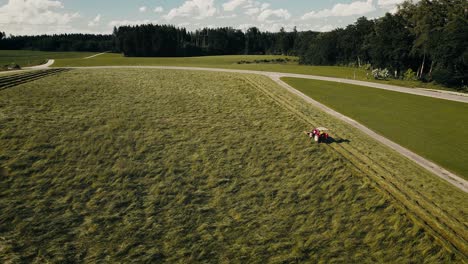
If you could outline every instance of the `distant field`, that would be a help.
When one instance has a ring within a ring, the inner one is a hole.
[[[0,66],[15,63],[22,67],[33,66],[43,64],[49,59],[77,58],[83,58],[92,55],[96,53],[84,52],[46,52],[40,51],[18,50],[0,50]]]
[[[468,104],[413,95],[340,83],[290,78],[283,78],[286,82],[300,91],[335,110],[356,120],[382,135],[437,163],[463,177],[468,180],[468,131],[467,127],[468,121]]]
[[[76,66],[105,66],[118,65],[135,66],[139,65],[146,66],[152,65],[185,66],[224,66],[229,65],[241,67],[255,66],[256,65],[242,64],[238,64],[238,62],[245,61],[263,60],[288,59],[292,61],[297,60],[298,57],[269,55],[237,55],[215,56],[191,57],[163,57],[159,58],[151,57],[147,58],[141,57],[125,57],[120,54],[112,53],[104,54],[97,57],[85,60],[69,59],[63,59],[59,60],[53,65],[57,67]],[[275,66],[286,65],[284,64],[276,65],[264,64],[260,64],[266,66]],[[297,62],[291,62],[290,65],[297,65]]]
[[[365,70],[351,67],[327,66],[311,66],[299,65],[297,61],[297,57],[261,55],[211,56],[201,57],[177,58],[146,58],[124,57],[120,54],[108,54],[87,60],[75,59],[61,59],[56,61],[53,67],[84,66],[117,66],[121,65],[130,66],[178,66],[207,67],[264,71],[304,74],[343,78],[397,85],[407,87],[416,87],[436,89],[449,89],[439,85],[423,83],[418,81],[406,81],[398,80],[378,81],[368,77]],[[285,64],[272,63],[244,64],[238,64],[239,61],[272,60],[280,58],[286,58],[296,61]]]
[[[355,262],[372,263],[395,262],[461,262],[464,258],[438,239],[428,226],[438,221],[443,222],[432,226],[448,239],[456,239],[466,233],[451,234],[446,225],[458,231],[467,212],[465,205],[467,195],[421,169],[399,155],[367,138],[354,129],[322,113],[279,87],[266,77],[222,73],[152,70],[75,70],[56,76],[49,77],[0,92],[0,258],[1,262],[194,262],[284,263],[299,262]],[[328,145],[311,143],[301,132],[314,124],[329,126],[337,142]],[[422,214],[436,214],[437,218],[420,218]]]

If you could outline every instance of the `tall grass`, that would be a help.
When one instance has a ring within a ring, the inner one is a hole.
[[[289,262],[442,262],[461,261],[460,257],[442,246],[420,226],[412,221],[400,206],[377,190],[371,181],[328,146],[313,144],[300,133],[308,126],[292,113],[281,107],[247,82],[244,77],[232,74],[152,70],[77,70],[43,79],[0,92],[0,168],[0,258],[5,262],[236,262],[240,263]],[[271,90],[280,93],[279,88],[262,77],[249,76]],[[313,117],[321,117],[326,126],[335,121],[315,110]],[[356,133],[344,125],[342,135]],[[403,164],[410,174],[419,169]],[[390,162],[399,159],[386,150]],[[454,192],[454,200],[458,200],[460,193]],[[429,181],[427,186],[440,186]],[[298,106],[313,111],[297,102]]]

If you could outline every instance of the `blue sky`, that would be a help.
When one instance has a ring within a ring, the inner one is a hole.
[[[70,33],[74,32],[91,33],[111,33],[113,26],[147,23],[168,24],[185,27],[191,30],[203,27],[213,27],[228,26],[241,29],[256,26],[263,30],[272,31],[278,31],[283,26],[289,31],[295,26],[300,30],[328,31],[338,27],[343,27],[353,22],[360,16],[375,18],[382,16],[387,12],[394,12],[396,5],[404,0],[0,0],[0,31],[4,31],[8,34],[15,34]]]

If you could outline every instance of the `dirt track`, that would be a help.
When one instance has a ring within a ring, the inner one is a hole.
[[[109,53],[107,52],[109,51],[97,54],[87,57],[83,58],[84,59],[90,59],[104,54]]]
[[[307,75],[245,70],[208,68],[188,67],[162,66],[98,66],[96,67],[67,67],[70,69],[159,69],[182,70],[202,71],[223,72],[238,73],[257,74],[267,76],[284,88],[300,97],[309,103],[319,108],[323,111],[347,123],[360,130],[364,133],[408,158],[429,171],[467,193],[468,191],[468,181],[467,181],[451,172],[392,141],[380,135],[356,121],[339,113],[298,91],[281,80],[284,77],[289,77],[311,79],[345,83],[365,86],[375,88],[423,96],[454,101],[468,103],[468,96],[451,92],[439,91],[430,91],[421,89],[407,88],[382,84],[367,82],[344,79]],[[54,63],[50,60],[47,65],[43,65],[40,69],[46,68]]]

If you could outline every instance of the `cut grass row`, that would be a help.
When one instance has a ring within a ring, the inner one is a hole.
[[[55,74],[57,74],[68,70],[66,69],[62,69],[58,68],[60,69],[49,69],[36,71],[32,71],[19,73],[8,75],[1,75],[0,78],[0,90],[2,90],[17,86],[18,85],[29,82]]]
[[[297,57],[261,55],[245,55],[193,57],[185,58],[145,58],[125,57],[120,54],[114,54],[110,53],[98,57],[87,60],[73,59],[61,59],[56,61],[53,67],[76,67],[99,66],[182,66],[199,67],[218,68],[235,69],[275,72],[303,74],[342,78],[381,83],[406,87],[417,87],[435,89],[448,89],[442,86],[430,83],[425,83],[417,81],[407,81],[390,79],[387,81],[378,81],[369,76],[367,72],[363,69],[349,67],[329,66],[312,66],[300,65],[296,62],[292,62],[284,64],[265,63],[255,64],[238,64],[239,61],[271,60],[283,58],[287,58],[291,60],[297,60]]]
[[[468,153],[468,132],[467,128],[468,120],[468,104],[413,95],[353,85],[322,81],[291,78],[283,78],[286,82],[303,93],[341,113],[356,120],[380,134],[455,173],[468,180],[468,165],[466,153]]]
[[[350,140],[344,147],[381,165],[391,166],[394,178],[410,187],[416,187],[450,215],[458,219],[465,219],[467,209],[463,206],[466,195],[430,175],[390,150],[360,136],[359,132],[311,107],[282,89],[265,77],[218,73],[151,70],[77,70],[40,80],[0,92],[0,165],[3,169],[0,178],[0,237],[0,255],[5,261],[46,262],[108,261],[157,262],[289,262],[460,262],[464,257],[439,244],[422,223],[413,224],[411,213],[375,186],[372,174],[357,168],[335,149],[343,145],[313,145],[301,134],[311,123],[298,118],[297,111],[307,116],[312,122],[336,128],[336,136]],[[295,107],[294,112],[274,103],[279,95]]]
[[[340,146],[332,143],[331,147],[349,161],[375,184],[377,188],[400,204],[412,217],[429,231],[443,243],[466,256],[468,251],[467,241],[468,237],[466,232],[467,226],[463,221],[452,215],[443,208],[434,203],[428,196],[421,192],[406,185],[399,176],[393,172],[394,168],[387,166],[385,162],[379,161],[374,159],[368,155],[363,155],[347,141],[335,136],[334,142],[341,142]],[[314,127],[320,126],[314,120],[297,109],[295,105],[290,103],[291,100],[285,96],[278,95],[261,88],[263,85],[256,85],[277,102],[281,106],[296,114],[296,116]]]
[[[79,59],[96,54],[91,52],[46,52],[40,51],[18,50],[0,50],[0,66],[2,66],[14,63],[20,65],[21,67],[25,67],[38,65],[46,63],[48,59],[78,58]]]

